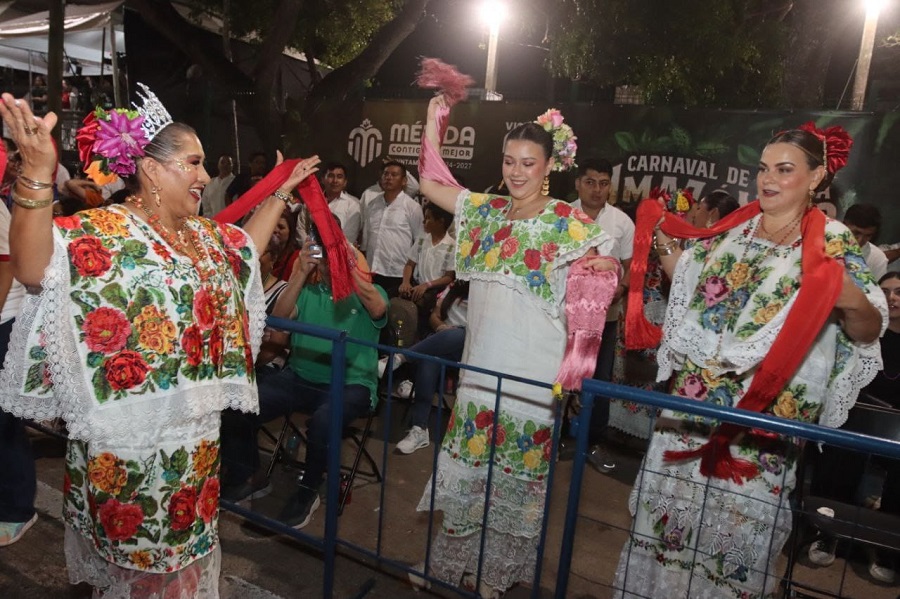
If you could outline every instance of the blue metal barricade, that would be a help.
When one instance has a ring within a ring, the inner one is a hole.
[[[576,446],[559,560],[559,571],[554,595],[560,599],[567,596],[572,575],[573,556],[579,550],[576,546],[576,532],[578,528],[588,446],[588,426],[597,397],[613,398],[719,422],[726,422],[779,435],[784,439],[809,442],[843,448],[864,454],[883,456],[896,460],[900,459],[900,442],[882,439],[846,430],[828,428],[737,409],[718,406],[660,393],[598,381],[586,380],[582,394],[582,409],[577,418],[581,424],[576,427]],[[794,521],[792,540],[788,541],[784,573],[766,571],[765,576],[774,577],[789,596],[858,596],[859,590],[847,590],[848,571],[832,574],[838,589],[829,589],[817,576],[807,576],[810,580],[801,580],[796,568],[802,528],[810,518],[815,519],[814,509],[800,504],[807,485],[802,467],[798,472],[795,496],[791,496]],[[840,522],[840,514],[830,520],[845,525],[841,533],[845,539],[863,540],[877,532],[858,522]],[[856,589],[868,584],[866,592],[873,596],[893,597],[898,591],[863,581],[856,575]],[[891,543],[880,539],[882,546],[900,547],[900,530],[893,530]],[[621,528],[621,533],[636,534],[633,529]],[[863,511],[855,508],[847,511],[850,517],[855,517],[855,511]],[[621,591],[613,588],[613,596],[621,597]],[[770,551],[769,545],[763,545],[759,551]],[[806,591],[813,591],[816,595],[801,595]],[[639,482],[644,470],[643,465],[638,474]],[[641,577],[645,572],[634,572]]]

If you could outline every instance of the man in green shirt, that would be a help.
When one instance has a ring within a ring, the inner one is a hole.
[[[318,337],[294,333],[290,335],[290,355],[284,370],[264,369],[259,378],[259,416],[228,411],[223,416],[222,456],[226,471],[223,480],[222,498],[234,501],[261,496],[268,491],[268,483],[255,474],[260,469],[256,435],[260,425],[276,418],[298,412],[311,414],[307,432],[306,468],[296,493],[283,508],[280,520],[298,529],[307,525],[320,503],[318,492],[324,477],[328,443],[332,342]],[[387,295],[382,288],[371,283],[365,273],[368,269],[363,256],[357,252],[359,267],[353,270],[357,291],[338,303],[332,300],[327,255],[317,258],[312,250],[312,239],[308,238],[295,263],[287,286],[278,299],[271,315],[348,332],[349,338],[376,343],[387,320]],[[346,350],[346,377],[342,393],[344,425],[366,415],[377,401],[377,349],[350,342]]]

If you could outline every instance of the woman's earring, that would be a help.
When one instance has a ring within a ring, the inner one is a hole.
[[[814,202],[814,199],[816,195],[816,193],[814,189],[810,189],[809,192],[809,203],[811,206]]]
[[[159,207],[161,206],[161,201],[160,197],[159,192],[162,189],[155,186],[154,185],[151,189],[151,194],[153,195],[156,206]]]
[[[549,176],[545,176],[542,183],[541,193],[544,195],[549,195]]]

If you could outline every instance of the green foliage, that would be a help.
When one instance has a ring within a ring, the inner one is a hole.
[[[391,20],[402,5],[401,0],[319,0],[315,2],[301,2],[302,10],[288,47],[301,52],[311,51],[319,61],[333,68],[341,66],[356,56],[369,42],[372,36],[382,25]],[[273,16],[279,4],[285,0],[257,0],[250,2],[239,0],[229,0],[227,17],[233,37],[251,42],[264,40],[273,23]],[[190,0],[186,3],[190,8],[190,17],[196,21],[207,14],[221,19],[225,14],[225,2],[221,0]]]
[[[628,84],[641,86],[648,103],[657,105],[712,106],[737,108],[762,107],[772,103],[780,88],[784,31],[780,23],[762,18],[764,0],[723,0],[716,2],[701,0],[640,0],[564,0],[556,3],[548,67],[553,75],[609,86]]]

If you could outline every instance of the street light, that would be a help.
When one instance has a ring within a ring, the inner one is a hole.
[[[851,109],[858,111],[863,110],[866,90],[871,62],[879,14],[885,3],[885,0],[866,0],[866,15],[854,82]]]
[[[489,26],[489,37],[487,63],[485,81],[486,96],[489,99],[496,94],[496,64],[497,48],[500,24],[506,18],[506,6],[501,0],[486,0],[480,7],[482,21]]]

